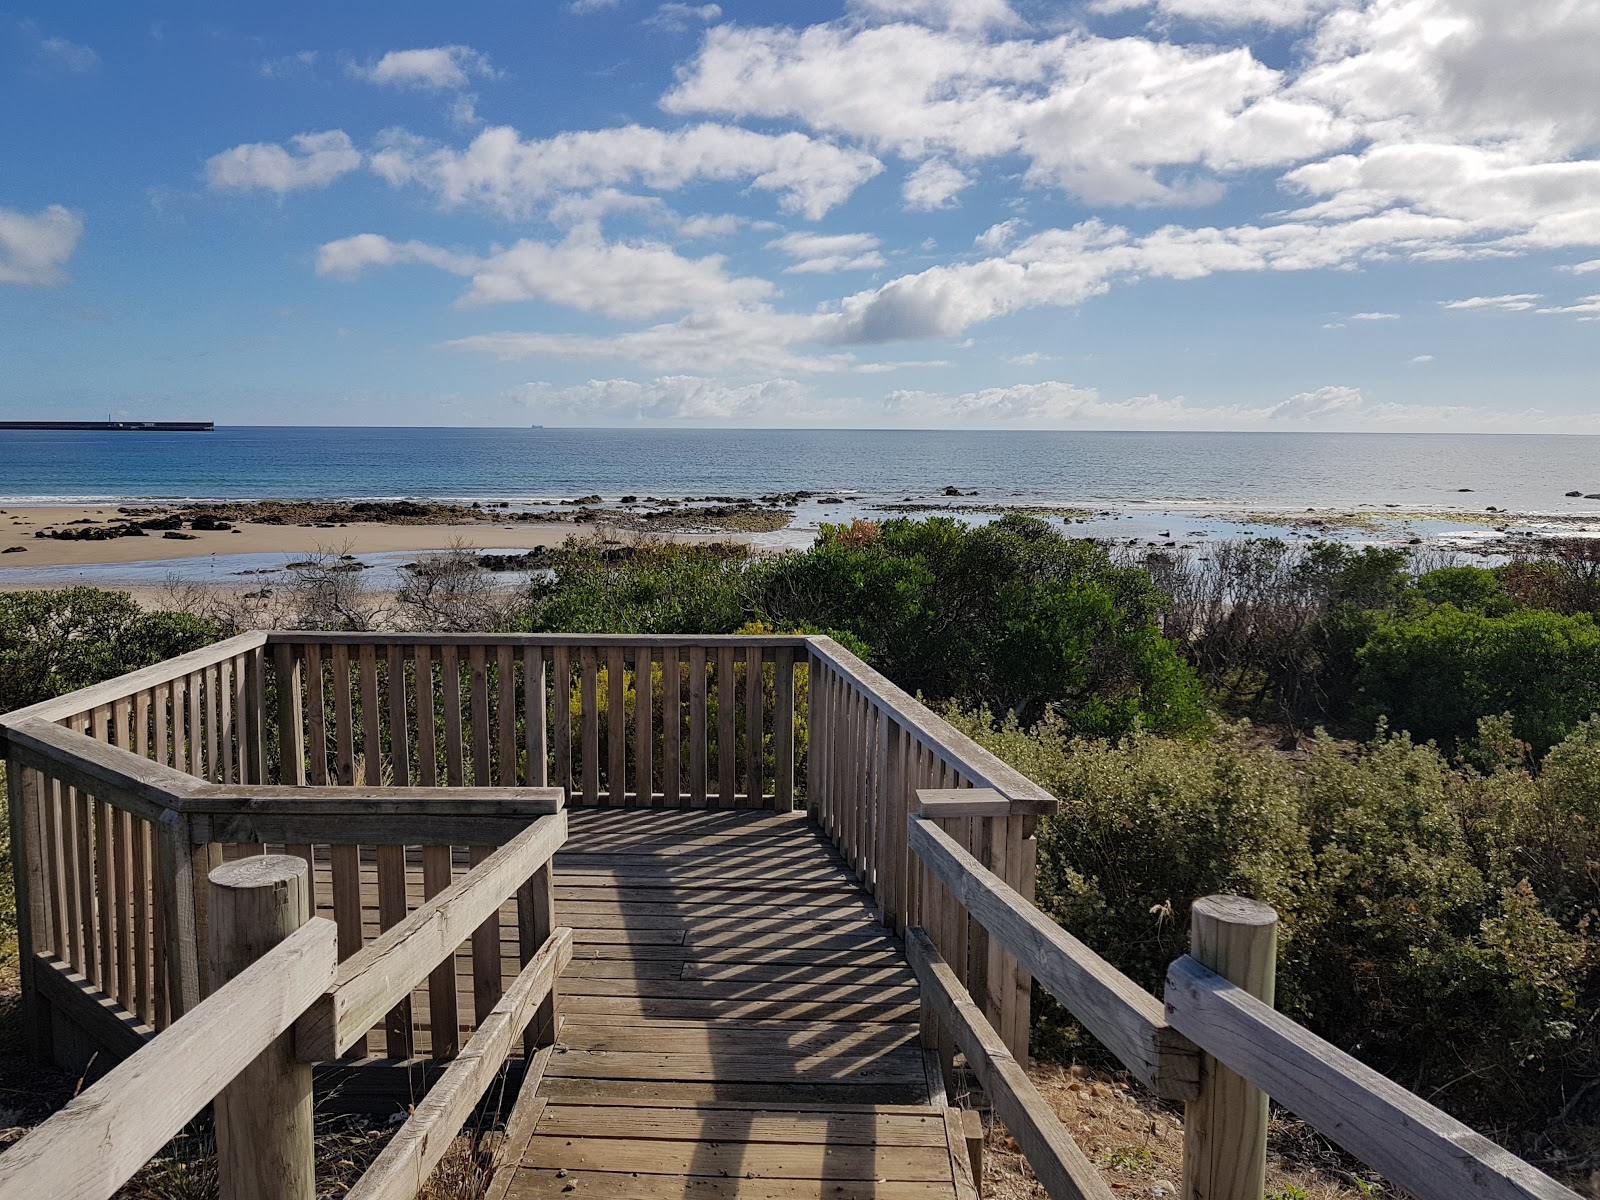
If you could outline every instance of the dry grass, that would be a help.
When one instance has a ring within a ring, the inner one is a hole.
[[[1183,1133],[1181,1112],[1130,1086],[1124,1075],[1035,1063],[1028,1073],[1063,1125],[1115,1192],[1133,1197],[1177,1197],[1181,1173]],[[1395,1196],[1370,1175],[1360,1177],[1343,1157],[1315,1133],[1295,1122],[1278,1120],[1272,1125],[1266,1200],[1357,1200],[1364,1196]],[[987,1200],[1045,1200],[1046,1194],[1035,1179],[1014,1140],[998,1122],[986,1122],[983,1193]]]

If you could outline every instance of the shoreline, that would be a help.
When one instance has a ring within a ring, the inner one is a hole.
[[[1600,537],[1600,508],[1591,513],[1513,512],[1390,503],[1300,507],[1205,502],[1045,505],[1023,497],[998,498],[950,487],[925,496],[890,497],[807,491],[760,496],[606,497],[594,493],[514,506],[512,501],[333,500],[0,505],[0,591],[87,584],[151,589],[168,577],[227,586],[247,586],[249,577],[274,574],[296,558],[315,554],[350,555],[394,575],[403,558],[461,547],[477,554],[511,554],[559,547],[571,536],[621,543],[643,536],[688,543],[730,540],[765,550],[804,548],[822,523],[942,516],[981,523],[1009,510],[1042,517],[1068,534],[1126,548],[1198,550],[1211,541],[1274,537],[1290,541],[1330,540],[1453,553],[1467,558],[1502,557],[1536,547],[1540,539],[1559,536]]]

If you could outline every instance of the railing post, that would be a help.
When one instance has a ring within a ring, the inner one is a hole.
[[[218,1095],[214,1106],[220,1200],[315,1200],[311,1066],[295,1059],[291,1032],[285,1032]],[[305,923],[312,916],[307,862],[297,856],[267,855],[240,859],[213,869],[209,875],[209,968],[213,988],[221,986]]]
[[[1209,1055],[1201,1055],[1200,1098],[1185,1105],[1182,1200],[1260,1200],[1264,1192],[1269,1097]],[[1274,1001],[1277,929],[1277,913],[1267,904],[1234,896],[1214,895],[1196,900],[1191,911],[1191,957],[1270,1006]]]
[[[48,1014],[35,982],[34,938],[45,933],[49,922],[47,905],[51,900],[46,884],[42,835],[43,777],[39,771],[24,767],[14,756],[4,764],[8,794],[8,809],[22,1004],[24,1042],[29,1053],[42,1062],[51,1060],[53,1047],[48,1031]],[[59,948],[51,947],[61,957],[65,957]]]

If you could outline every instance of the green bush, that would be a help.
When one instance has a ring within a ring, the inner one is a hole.
[[[210,622],[184,613],[145,612],[127,593],[73,586],[62,590],[0,593],[0,712],[25,706],[194,650],[218,639],[217,629]]]
[[[1367,713],[1416,736],[1449,744],[1472,736],[1480,718],[1510,711],[1516,735],[1542,753],[1600,709],[1600,629],[1589,614],[1565,615],[1541,609],[1517,609],[1500,616],[1461,610],[1448,603],[1419,614],[1401,615],[1379,622],[1358,653],[1357,685]]]

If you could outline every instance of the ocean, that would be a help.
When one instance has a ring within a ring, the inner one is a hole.
[[[527,506],[594,493],[612,501],[625,494],[674,498],[711,494],[747,497],[802,489],[872,501],[930,498],[951,486],[998,504],[1302,511],[1306,507],[1498,508],[1527,513],[1600,514],[1600,500],[1565,497],[1564,492],[1600,493],[1600,441],[1585,436],[1503,435],[671,429],[667,430],[223,427],[212,433],[0,432],[0,504],[275,498],[409,498],[500,500]]]

